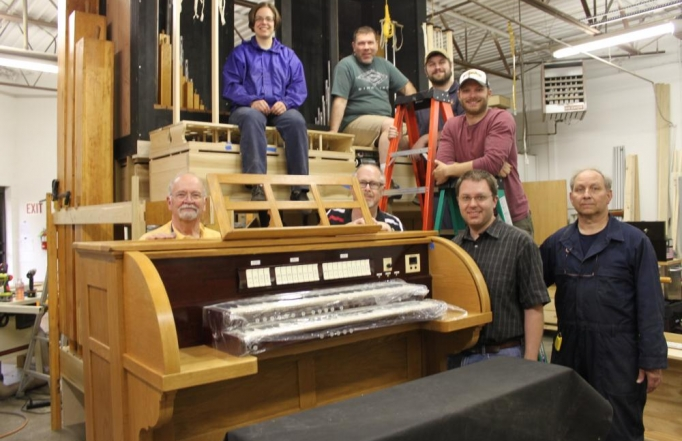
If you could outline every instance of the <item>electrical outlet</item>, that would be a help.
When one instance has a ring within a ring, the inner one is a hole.
[[[384,257],[386,258],[383,258],[383,271],[385,272],[389,272],[393,270],[393,267],[392,258],[388,257]]]
[[[420,264],[420,254],[409,254],[405,256],[405,274],[413,273],[417,273],[421,271]]]

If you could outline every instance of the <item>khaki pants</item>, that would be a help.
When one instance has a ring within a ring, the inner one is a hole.
[[[513,225],[518,228],[528,233],[533,237],[534,237],[534,231],[533,224],[531,216],[531,213],[529,212],[528,216],[516,222],[513,222]]]
[[[343,133],[355,135],[354,145],[358,146],[375,147],[378,139],[381,133],[381,129],[386,119],[393,121],[393,118],[389,117],[373,115],[363,115],[354,120],[344,128]],[[403,124],[403,135],[407,135],[407,128],[405,124]]]

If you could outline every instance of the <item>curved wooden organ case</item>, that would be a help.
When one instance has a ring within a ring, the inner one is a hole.
[[[330,236],[323,226],[307,228],[307,236],[260,239],[80,243],[76,245],[78,270],[76,286],[80,306],[85,382],[86,431],[88,440],[222,440],[227,431],[248,424],[364,394],[445,370],[446,355],[475,345],[481,327],[492,320],[488,292],[482,276],[472,259],[452,242],[436,236],[434,232],[366,233],[366,227],[345,229],[349,234]],[[449,312],[443,319],[367,330],[343,336],[288,345],[254,356],[236,357],[212,348],[210,333],[202,320],[202,306],[229,300],[304,289],[365,283],[398,278],[430,287],[430,296],[464,308],[468,314]],[[280,285],[274,277],[268,286],[246,282],[246,271],[257,267],[273,275],[276,268],[303,265],[318,272],[320,281]],[[341,278],[327,277],[326,265],[346,266],[360,260],[368,272],[347,271]]]

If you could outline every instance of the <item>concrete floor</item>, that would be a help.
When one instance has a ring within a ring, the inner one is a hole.
[[[81,425],[56,431],[51,431],[51,414],[49,406],[29,410],[25,407],[31,400],[35,402],[50,401],[49,386],[45,384],[29,389],[23,398],[15,398],[14,393],[17,384],[20,380],[20,370],[16,368],[15,357],[7,357],[2,359],[2,372],[4,379],[0,387],[0,439],[6,439],[14,441],[78,441],[85,440],[85,426]]]

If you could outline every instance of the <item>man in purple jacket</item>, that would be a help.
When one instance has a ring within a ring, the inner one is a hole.
[[[249,41],[245,41],[231,52],[223,68],[224,89],[223,96],[229,102],[231,114],[228,122],[238,125],[241,133],[240,147],[242,158],[242,172],[252,174],[267,174],[265,126],[274,125],[284,140],[288,175],[309,175],[308,152],[308,139],[305,119],[297,109],[308,96],[302,63],[293,51],[279,42],[273,35],[281,22],[281,15],[273,4],[262,2],[253,7],[249,14],[249,26],[255,34]],[[292,186],[290,200],[307,200],[308,187],[303,186]],[[253,186],[251,201],[264,201],[265,197],[262,186]]]

